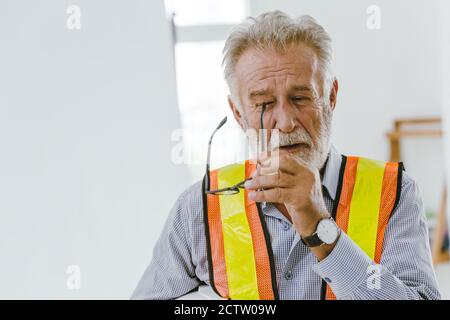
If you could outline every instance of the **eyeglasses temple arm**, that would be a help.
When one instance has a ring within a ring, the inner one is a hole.
[[[226,123],[227,119],[227,117],[225,117],[219,124],[213,132],[209,140],[208,147],[207,155],[206,172],[206,178],[205,176],[206,181],[205,186],[206,190],[209,190],[209,180],[210,164],[211,144],[214,136],[219,129]]]
[[[264,130],[264,115],[267,105],[266,103],[263,103],[260,117],[260,121],[261,137],[261,149],[264,149],[264,150],[261,151],[265,151],[265,146],[264,135],[263,128]]]

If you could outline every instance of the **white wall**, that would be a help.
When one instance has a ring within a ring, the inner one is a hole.
[[[446,164],[447,182],[450,182],[450,2],[446,0],[439,0],[439,10],[440,14],[439,18],[440,24],[440,40],[443,46],[441,53],[441,60],[443,73],[442,74],[442,98],[443,104],[442,104],[444,123],[444,133]],[[449,227],[450,230],[450,199],[447,202],[447,212]]]
[[[414,0],[314,0],[253,0],[251,3],[252,15],[275,9],[283,10],[293,16],[308,14],[316,18],[330,33],[333,41],[335,71],[340,84],[337,107],[334,118],[333,133],[333,141],[342,153],[359,155],[379,159],[389,159],[389,145],[385,133],[390,130],[394,119],[429,116],[439,116],[441,112],[441,78],[442,68],[438,60],[441,47],[438,31],[438,10],[436,1]],[[402,147],[402,155],[408,172],[419,182],[428,209],[437,210],[442,182],[442,142],[437,139],[404,139]],[[381,30],[369,30],[365,24],[369,15],[366,11],[370,5],[378,5],[381,10]]]
[[[59,0],[32,1],[2,0],[0,4],[0,266],[0,298],[128,298],[150,259],[153,246],[173,202],[188,181],[186,168],[173,166],[170,161],[171,131],[179,126],[174,72],[169,29],[165,17],[163,1]],[[70,3],[81,7],[81,30],[66,29],[67,8]],[[81,269],[81,290],[67,290],[66,267],[77,264]]]

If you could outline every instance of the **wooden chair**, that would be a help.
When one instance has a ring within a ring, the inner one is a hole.
[[[387,135],[390,142],[390,161],[401,162],[401,139],[406,137],[411,138],[425,137],[430,138],[440,138],[443,136],[443,132],[441,128],[441,118],[437,117],[431,118],[399,119],[394,121],[394,129],[390,132]],[[444,180],[444,185],[441,197],[440,205],[435,228],[432,237],[432,256],[434,264],[445,262],[450,260],[449,252],[443,250],[443,246],[446,235],[447,226],[446,215],[446,210],[447,190]],[[417,129],[418,126],[423,126],[432,127],[430,128]],[[414,126],[414,129],[404,128],[409,126]]]

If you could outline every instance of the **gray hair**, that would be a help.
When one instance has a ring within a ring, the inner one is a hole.
[[[315,19],[307,15],[303,15],[295,19],[290,18],[288,15],[280,11],[271,11],[260,15],[255,18],[249,17],[243,22],[233,28],[225,43],[223,51],[223,63],[225,79],[232,95],[234,91],[233,76],[236,64],[242,54],[249,48],[264,49],[273,49],[277,51],[283,52],[292,44],[304,44],[314,49],[317,55],[324,80],[324,94],[327,94],[331,88],[332,80],[334,76],[332,69],[332,55],[331,38],[324,28],[317,23]]]

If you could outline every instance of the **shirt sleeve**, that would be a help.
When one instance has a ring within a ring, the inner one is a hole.
[[[338,299],[440,299],[440,294],[438,289],[432,264],[429,243],[428,230],[425,218],[423,204],[417,184],[403,172],[402,188],[400,200],[387,226],[380,264],[375,264],[366,253],[361,250],[346,234],[342,232],[332,252],[323,260],[313,265],[313,270],[329,284]]]
[[[153,250],[153,257],[149,265],[145,271],[132,295],[131,299],[142,300],[163,300],[174,299],[184,295],[195,289],[200,285],[200,281],[195,274],[195,267],[192,262],[191,255],[191,243],[187,225],[190,220],[189,215],[189,210],[185,200],[185,194],[182,194],[176,202],[169,215],[165,224],[162,232]]]

